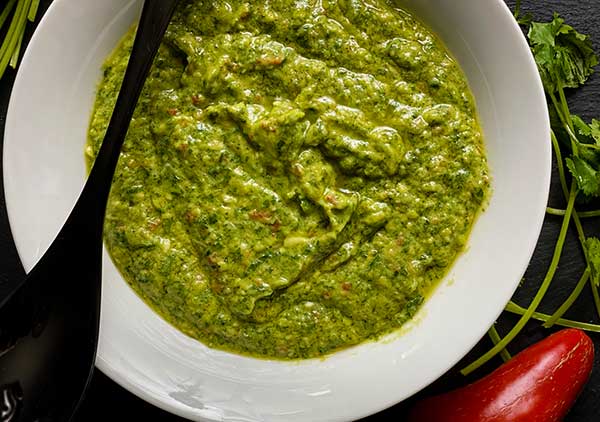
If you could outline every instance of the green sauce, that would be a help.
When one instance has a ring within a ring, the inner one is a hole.
[[[395,331],[416,313],[427,291],[444,276],[463,247],[489,189],[488,169],[474,104],[464,75],[437,38],[414,18],[383,0],[273,0],[253,3],[239,0],[184,1],[177,10],[143,91],[121,155],[107,209],[104,238],[114,262],[137,293],[174,326],[211,347],[259,357],[292,359],[317,357]],[[90,126],[87,154],[90,163],[98,152],[133,43],[131,32],[106,62]]]

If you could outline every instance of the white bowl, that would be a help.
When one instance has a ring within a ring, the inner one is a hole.
[[[210,349],[167,324],[131,291],[105,253],[101,328],[97,366],[118,383],[144,399],[171,412],[194,420],[277,421],[311,421],[356,419],[378,411],[407,398],[443,374],[474,346],[504,307],[519,283],[534,249],[542,224],[549,186],[551,156],[546,102],[536,68],[523,36],[502,0],[408,0],[401,2],[435,30],[462,65],[475,95],[484,131],[493,180],[493,193],[489,206],[476,223],[466,251],[416,317],[412,329],[379,342],[365,344],[337,353],[326,359],[290,363],[252,359]],[[55,0],[43,19],[26,52],[14,87],[7,117],[4,148],[4,179],[9,219],[19,254],[26,270],[30,270],[55,236],[80,192],[86,174],[83,155],[87,127],[102,62],[139,14],[140,0]]]

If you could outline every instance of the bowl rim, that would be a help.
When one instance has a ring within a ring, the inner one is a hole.
[[[177,415],[192,419],[198,419],[198,413],[186,407],[175,401],[167,402],[152,394],[131,380],[108,362],[99,357],[95,365],[114,381],[137,396],[158,407]],[[539,207],[539,213],[536,223],[535,232],[538,238],[541,231],[544,219],[546,205],[550,187],[551,167],[551,149],[548,142],[544,159],[547,165],[547,171],[541,183],[545,190],[542,196],[543,200]],[[546,108],[546,101],[542,83],[537,71],[537,67],[532,56],[527,54],[527,64],[530,71],[534,71],[536,78],[536,89],[539,96],[536,100]],[[69,0],[55,0],[50,6],[38,24],[40,28],[57,13],[61,4],[69,2]],[[11,109],[11,105],[21,90],[21,86],[24,82],[19,72],[14,83],[7,112],[7,122]],[[29,45],[35,45],[40,39],[40,31],[35,31],[22,58],[21,67],[26,67],[31,60]],[[366,410],[356,417],[364,417],[385,409],[397,403],[397,399],[376,405]],[[510,17],[512,24],[512,30],[521,33],[521,29],[513,18],[509,8],[502,0],[489,0],[501,4],[504,11],[505,17]],[[16,217],[16,212],[7,201],[6,205],[11,231]],[[444,373],[434,374],[423,381],[423,385],[428,385]],[[530,245],[527,262],[531,261],[537,242]],[[3,154],[3,177],[6,182],[6,161],[9,155]],[[482,336],[478,335],[466,350],[465,354],[474,347]],[[22,250],[19,246],[19,239],[15,237],[15,242],[19,256],[23,261]],[[550,127],[549,118],[543,123],[549,139]],[[10,135],[10,129],[8,123],[5,128],[5,144]],[[524,37],[521,37],[521,47],[530,50]],[[458,357],[447,369],[457,363],[462,357]],[[514,292],[520,280],[516,279],[514,285]],[[137,0],[130,0],[129,3],[133,3]],[[499,310],[496,317],[503,311]],[[524,267],[521,276],[526,271]]]

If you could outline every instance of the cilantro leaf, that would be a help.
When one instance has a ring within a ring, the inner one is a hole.
[[[592,280],[596,286],[600,286],[600,239],[593,237],[588,237],[586,240],[587,253],[588,263],[590,267],[591,274]]]
[[[571,119],[578,133],[583,136],[589,138],[591,138],[591,128],[582,118],[577,115],[571,115]]]
[[[578,116],[576,115],[571,115],[571,119],[576,130],[580,136],[578,138],[582,143],[600,145],[600,121],[593,119],[589,125]]]
[[[594,67],[599,63],[598,58],[595,54],[589,36],[581,34],[572,27],[564,23],[564,19],[560,18],[558,14],[554,14],[553,21],[546,23],[532,22],[528,34],[529,41],[545,88],[548,92],[556,92],[562,88],[576,88],[583,84],[594,71]]]
[[[583,119],[576,115],[571,115],[571,118],[577,138],[576,142],[577,146],[577,155],[590,165],[593,169],[600,169],[600,121],[594,119],[591,124],[587,124]]]
[[[587,196],[592,196],[596,197],[600,196],[600,180],[598,172],[586,161],[577,156],[572,156],[571,158],[567,158],[566,163],[569,170],[575,179],[580,190]]]
[[[595,119],[593,119],[591,125],[590,123],[590,128],[591,132],[590,133],[591,137],[595,140],[597,145],[600,145],[600,121]]]

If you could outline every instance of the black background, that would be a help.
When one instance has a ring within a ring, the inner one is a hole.
[[[94,420],[141,420],[174,422],[183,420],[150,405],[126,391],[97,370],[92,381],[90,389],[75,420],[79,422]],[[600,0],[523,0],[522,11],[533,15],[536,21],[548,21],[556,11],[579,31],[591,35],[596,51],[600,53]],[[364,420],[370,422],[390,419],[401,421],[412,401],[421,396],[440,392],[467,383],[488,373],[502,362],[497,358],[465,379],[457,371],[492,346],[486,336],[460,364],[416,397]],[[547,216],[538,245],[520,288],[513,299],[522,306],[527,306],[544,276],[552,255],[561,222],[559,217]],[[572,229],[568,236],[566,245],[557,274],[550,290],[539,309],[551,314],[569,294],[584,269],[584,261],[575,233]],[[565,422],[594,421],[600,419],[600,334],[591,334],[598,350],[594,372],[588,384]],[[11,283],[25,276],[11,237],[2,195],[0,202],[0,284]],[[586,120],[596,117],[600,118],[600,74],[596,74],[583,89],[569,93],[571,111],[580,115]],[[565,317],[591,322],[600,322],[595,312],[590,292],[587,287]],[[509,346],[509,351],[515,353],[553,331],[542,328],[538,322],[531,322]],[[3,137],[5,116],[15,72],[10,69],[0,83],[0,141]],[[560,208],[565,206],[557,181],[558,179],[554,173],[549,205]],[[498,329],[503,336],[518,319],[514,316],[505,314],[498,320]],[[600,219],[589,219],[584,222],[585,234],[600,236]],[[52,0],[41,0],[40,10],[37,21],[50,4]],[[29,39],[35,25],[30,25],[25,42]],[[506,0],[509,7],[514,8],[514,0]],[[518,108],[518,98],[514,105]],[[475,0],[455,0],[460,1],[479,1]]]

